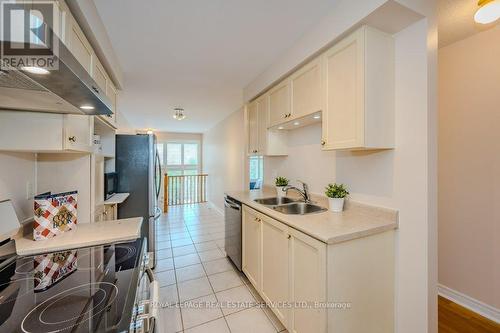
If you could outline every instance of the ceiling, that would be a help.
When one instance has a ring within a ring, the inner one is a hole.
[[[203,132],[240,107],[242,102],[242,89],[268,67],[321,18],[331,10],[337,0],[155,0],[142,1],[132,0],[94,0],[124,73],[124,90],[120,93],[119,108],[134,128],[181,132]],[[187,117],[183,122],[172,119],[174,107],[184,107]]]
[[[478,6],[477,7],[478,0],[438,0],[438,8],[439,20],[438,24],[439,42],[439,47],[442,47],[471,36],[477,33],[491,28],[497,24],[483,25],[475,23],[473,18]]]

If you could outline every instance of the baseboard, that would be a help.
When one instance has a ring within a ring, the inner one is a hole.
[[[215,205],[212,201],[208,201],[208,204],[218,213],[223,216],[224,214],[224,210]]]
[[[439,284],[438,287],[438,293],[439,295],[456,303],[495,322],[500,324],[500,310],[457,291],[443,285]]]

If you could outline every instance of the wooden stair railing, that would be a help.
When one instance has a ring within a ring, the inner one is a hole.
[[[206,202],[207,200],[206,190],[207,178],[208,174],[186,175],[180,175],[170,176],[165,173],[164,180],[164,212],[168,212],[168,206],[198,203]]]

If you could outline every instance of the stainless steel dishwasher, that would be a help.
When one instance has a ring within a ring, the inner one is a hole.
[[[224,199],[225,211],[225,249],[228,256],[239,270],[241,271],[242,267],[242,209],[241,202],[231,197],[226,195]]]

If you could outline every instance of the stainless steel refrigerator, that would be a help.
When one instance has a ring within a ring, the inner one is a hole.
[[[161,211],[158,206],[158,202],[161,186],[161,169],[160,160],[157,149],[156,137],[153,135],[116,135],[116,171],[118,179],[118,184],[117,188],[119,193],[130,193],[128,199],[118,206],[118,219],[142,216],[144,218],[141,232],[141,236],[147,238],[148,242],[148,251],[155,254],[155,245],[156,233],[155,222],[161,215]],[[153,254],[151,263],[154,267],[155,261],[155,256]]]

